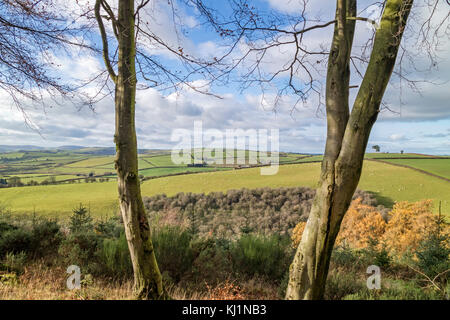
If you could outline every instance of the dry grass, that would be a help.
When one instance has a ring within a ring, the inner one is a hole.
[[[43,262],[38,262],[26,267],[24,273],[12,281],[0,281],[0,300],[129,300],[133,299],[132,281],[126,281],[121,283],[117,281],[108,281],[105,279],[94,279],[91,281],[82,281],[82,288],[78,290],[69,290],[66,286],[66,282],[68,275],[65,270],[59,267],[47,267]],[[234,281],[229,280],[214,286],[210,286],[206,283],[203,291],[193,291],[187,290],[180,286],[172,285],[167,288],[170,298],[177,300],[254,300],[279,299],[276,286],[268,284],[261,279],[251,279],[238,284]]]
[[[0,300],[113,300],[122,299],[127,300],[133,298],[132,293],[132,282],[127,282],[120,284],[116,282],[109,282],[105,280],[95,279],[90,284],[83,284],[81,290],[68,290],[66,286],[66,282],[68,275],[65,270],[59,267],[54,267],[50,268],[41,263],[36,263],[27,267],[22,275],[18,276],[16,283],[0,283]]]

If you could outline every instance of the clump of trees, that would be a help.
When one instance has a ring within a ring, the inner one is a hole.
[[[254,233],[269,235],[277,234],[284,235],[290,235],[298,222],[307,220],[315,193],[313,189],[302,187],[283,188],[274,189],[269,188],[230,190],[226,192],[213,192],[206,194],[180,193],[172,197],[164,195],[157,195],[144,199],[144,203],[153,225],[173,225],[184,226],[192,233],[202,236],[208,236],[213,235],[218,237],[230,239],[237,238],[245,234]],[[377,202],[370,193],[362,191],[356,191],[354,198],[360,198],[362,203],[369,206],[376,206]],[[387,210],[381,206],[379,210],[383,212]]]

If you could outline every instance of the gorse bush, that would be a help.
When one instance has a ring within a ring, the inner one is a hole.
[[[325,291],[324,298],[328,300],[340,300],[349,295],[358,293],[366,287],[366,285],[363,281],[356,279],[354,275],[350,273],[346,273],[338,271],[336,272],[332,272],[328,275],[326,285]]]
[[[192,269],[190,274],[191,280],[201,282],[201,283],[206,282],[210,284],[217,284],[227,280],[233,273],[233,266],[231,260],[230,253],[231,241],[227,239],[201,238],[196,238],[191,241],[191,248],[194,258],[192,265]]]
[[[32,236],[29,230],[25,230],[24,228],[13,227],[8,229],[8,231],[2,232],[0,235],[0,255],[5,255],[10,252],[11,253],[28,252],[32,251],[33,244],[32,240]]]
[[[161,270],[168,273],[172,279],[176,282],[180,281],[184,274],[191,268],[193,261],[193,252],[190,245],[192,238],[191,234],[187,231],[183,230],[179,227],[170,227],[168,226],[152,232],[152,239],[156,257],[159,266]]]
[[[34,257],[41,257],[50,253],[53,253],[60,243],[62,239],[62,235],[60,231],[60,226],[56,220],[38,219],[34,219],[32,224],[31,243],[33,253]]]
[[[133,271],[132,266],[131,259],[126,238],[124,232],[117,238],[108,238],[103,240],[100,250],[98,254],[99,257],[106,270],[103,271],[107,274],[110,274],[116,277],[130,277]]]
[[[93,232],[78,232],[69,234],[61,243],[58,250],[58,253],[65,266],[76,265],[83,269],[86,272],[93,273],[98,266],[96,266],[96,261],[95,257],[102,239]]]
[[[233,243],[231,247],[231,253],[233,268],[236,273],[243,274],[251,277],[257,275],[264,276],[270,279],[281,281],[291,261],[293,251],[291,247],[291,243],[289,237],[272,235],[267,237],[256,235],[244,235]]]
[[[395,204],[393,208],[389,213],[389,223],[387,224],[386,231],[383,235],[382,239],[387,246],[389,251],[399,256],[401,256],[409,251],[416,251],[419,245],[427,235],[430,232],[435,228],[437,216],[432,212],[432,201],[429,200],[411,203],[407,202],[400,202]],[[444,230],[444,232],[448,232],[448,230]]]
[[[55,248],[57,248],[61,240],[60,226],[56,221],[43,218],[39,219],[34,218],[29,224],[17,225],[9,224],[5,222],[0,222],[0,257],[8,252],[16,253],[23,252],[34,258],[41,257],[51,252],[55,252]]]

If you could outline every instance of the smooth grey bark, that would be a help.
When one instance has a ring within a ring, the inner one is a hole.
[[[323,299],[332,250],[343,218],[348,208],[360,178],[364,155],[371,129],[378,116],[381,101],[393,70],[406,22],[414,0],[387,0],[380,25],[376,32],[373,48],[368,66],[350,114],[348,104],[350,51],[352,46],[356,17],[356,0],[337,0],[335,29],[328,64],[326,95],[327,125],[327,139],[319,185],[303,235],[290,268],[290,276],[285,299]]]
[[[134,273],[134,288],[136,299],[165,299],[162,283],[162,279],[157,263],[151,237],[150,227],[142,199],[138,171],[138,154],[135,124],[136,77],[135,62],[136,56],[134,9],[134,0],[118,0],[118,14],[117,21],[111,12],[110,16],[118,43],[118,58],[117,75],[113,69],[108,57],[108,45],[105,30],[100,13],[100,5],[105,9],[110,9],[104,0],[97,0],[95,10],[102,38],[105,64],[112,80],[115,84],[115,104],[116,126],[114,140],[116,147],[115,167],[117,172],[120,209],[122,215]]]

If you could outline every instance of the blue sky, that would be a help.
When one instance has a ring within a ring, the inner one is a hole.
[[[173,145],[170,141],[171,132],[178,128],[192,129],[195,121],[202,120],[205,128],[215,128],[222,130],[229,128],[256,129],[280,129],[280,149],[284,151],[322,153],[325,142],[326,125],[323,107],[317,108],[317,97],[312,96],[306,104],[299,105],[293,110],[296,99],[291,95],[284,96],[274,111],[272,97],[270,89],[263,98],[260,90],[255,85],[241,93],[236,84],[231,83],[223,86],[213,86],[211,90],[220,94],[222,99],[196,93],[186,87],[177,94],[151,89],[137,92],[137,127],[139,146],[143,148],[169,148]],[[393,112],[384,109],[374,127],[368,146],[376,144],[381,146],[382,151],[395,152],[399,151],[435,154],[450,154],[450,60],[450,42],[447,36],[440,39],[438,67],[431,72],[410,71],[411,78],[428,80],[441,84],[421,83],[421,93],[416,93],[403,83],[401,87],[398,79],[394,76],[383,100]],[[28,144],[51,147],[64,145],[113,146],[114,108],[112,99],[108,98],[97,104],[94,112],[87,108],[77,110],[71,103],[64,103],[54,108],[44,110],[40,107],[30,107],[25,110],[38,130],[24,124],[23,115],[14,108],[9,97],[0,91],[0,144]],[[164,1],[157,1],[152,12],[159,13],[150,22],[156,33],[176,47],[177,43],[193,54],[209,57],[216,55],[224,50],[224,45],[211,31],[200,26],[194,11],[180,8],[180,16],[189,32],[187,36],[176,37],[173,26],[167,23],[168,19]],[[56,72],[65,79],[72,78],[85,79],[104,68],[99,57],[76,52],[71,57],[58,55],[53,58],[61,66]],[[277,14],[295,14],[301,7],[302,0],[260,0],[251,2],[260,10],[267,12],[271,10]],[[323,22],[332,18],[335,0],[311,0],[307,7],[311,17],[319,16]],[[269,54],[263,71],[269,74],[287,60],[292,48],[286,47]],[[304,40],[308,47],[329,45],[333,28],[329,27],[311,35]],[[371,31],[364,23],[357,23],[356,46],[369,36]],[[172,68],[178,66],[173,58],[156,47],[152,53]],[[418,67],[425,65],[426,59],[420,55],[420,46],[415,47],[407,42],[409,51],[414,53],[414,60]],[[225,15],[227,10],[225,1],[210,1],[218,11]],[[420,14],[427,12],[418,5],[411,25],[418,24]],[[360,0],[359,8],[363,8],[372,1]],[[352,84],[358,84],[360,80],[353,71]],[[243,65],[234,76],[244,72],[248,66]],[[317,72],[318,81],[324,81],[323,73]],[[360,16],[369,16],[372,12],[360,12]],[[450,8],[443,2],[443,13]],[[298,74],[299,80],[305,75]]]

